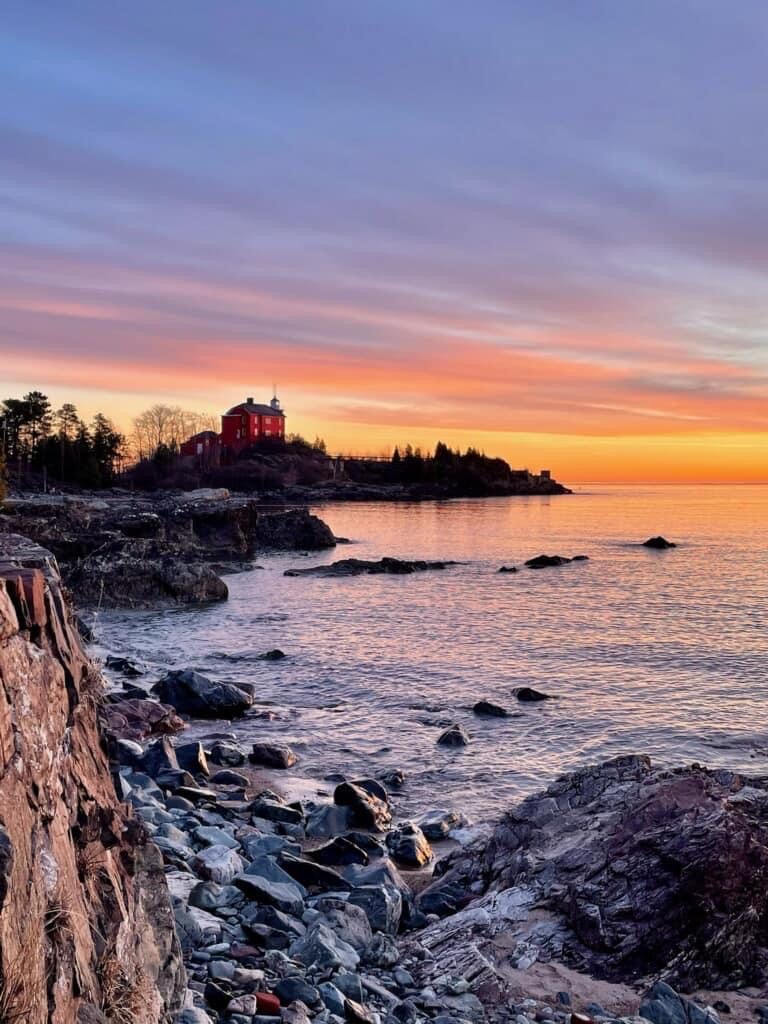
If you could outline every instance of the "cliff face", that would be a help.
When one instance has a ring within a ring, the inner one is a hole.
[[[23,538],[11,534],[0,537],[0,1022],[101,1024],[129,1020],[142,1024],[167,1021],[183,996],[184,974],[160,854],[116,797],[96,720],[103,681],[82,649],[52,555]]]

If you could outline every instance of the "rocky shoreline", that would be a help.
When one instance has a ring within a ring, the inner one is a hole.
[[[315,551],[335,547],[336,541],[328,526],[306,509],[265,510],[255,499],[231,497],[226,491],[206,491],[138,497],[130,494],[46,496],[7,499],[0,515],[0,532],[21,533],[55,554],[65,582],[81,607],[151,608],[177,604],[202,604],[227,599],[228,591],[223,575],[252,568],[253,557],[261,552],[298,550]]]
[[[76,930],[74,909],[89,892],[97,930],[116,929],[106,898],[108,874],[93,872],[94,891],[84,888],[86,873],[60,871],[55,903],[41,898],[38,924],[45,939],[37,983],[41,1012],[27,1016],[31,1024],[50,1019],[42,1002],[52,963],[58,964],[58,1000],[77,1024],[165,1021],[181,1024],[308,1024],[495,1024],[585,1024],[709,1024],[768,1020],[768,927],[763,882],[768,864],[768,781],[698,767],[662,772],[643,757],[624,757],[567,775],[510,810],[491,832],[462,846],[461,817],[454,809],[435,809],[417,821],[400,820],[398,795],[401,773],[308,780],[294,771],[294,751],[273,743],[254,691],[181,670],[150,679],[126,659],[110,659],[114,683],[105,693],[97,670],[82,651],[61,593],[54,557],[22,538],[5,535],[0,545],[0,674],[13,718],[27,699],[37,744],[51,741],[45,718],[59,701],[79,711],[93,747],[92,761],[79,767],[38,754],[37,778],[20,776],[29,796],[62,783],[109,806],[109,820],[125,824],[95,834],[70,797],[67,804],[72,846],[52,847],[55,860],[114,862],[156,863],[154,874],[136,872],[130,893],[123,887],[120,934],[133,938],[119,1007],[102,980],[83,993],[78,956],[100,980],[99,955]],[[0,890],[0,950],[6,990],[13,972],[10,931],[27,884],[10,869]],[[16,651],[38,645],[53,662],[38,696]],[[254,743],[240,747],[227,725],[241,715],[254,719]],[[11,851],[19,850],[28,823],[3,814]],[[120,1017],[128,993],[143,993],[147,1009]],[[185,739],[186,724],[203,718],[210,727],[198,740]],[[8,799],[16,767],[6,756],[0,791]],[[50,698],[50,681],[60,673],[70,690]],[[44,890],[51,872],[44,857],[34,884]],[[215,544],[232,552],[229,520]],[[140,977],[141,958],[153,965],[149,979]],[[480,703],[478,713],[497,713],[496,706]],[[147,933],[147,905],[157,908]],[[66,912],[67,928],[53,927]]]

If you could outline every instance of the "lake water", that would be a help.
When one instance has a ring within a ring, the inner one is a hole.
[[[230,600],[211,608],[153,613],[101,613],[97,635],[105,650],[143,659],[159,672],[168,667],[195,667],[217,679],[256,683],[262,704],[278,712],[275,721],[244,720],[231,726],[241,740],[288,742],[302,758],[297,771],[315,778],[335,771],[355,776],[397,766],[408,776],[397,810],[410,815],[435,806],[456,807],[478,822],[489,819],[565,770],[625,752],[643,752],[668,765],[696,761],[760,774],[768,773],[768,487],[584,487],[573,495],[414,504],[349,504],[316,509],[335,532],[355,542],[324,554],[263,556],[256,571],[228,577]],[[349,557],[378,558],[384,555],[461,561],[443,572],[336,579],[284,577],[283,570]],[[550,569],[498,575],[497,569],[541,553],[588,555],[590,560]],[[471,734],[469,747],[453,751],[435,745],[441,729],[457,721]],[[495,720],[474,717],[470,706],[480,698],[500,703],[520,716]],[[560,698],[543,704],[518,704],[511,690],[528,684]],[[674,551],[648,551],[638,543],[659,532],[680,544]],[[260,662],[257,655],[278,646],[289,656],[281,662]]]

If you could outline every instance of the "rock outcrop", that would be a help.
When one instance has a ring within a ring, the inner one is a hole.
[[[408,575],[417,572],[432,570],[441,570],[456,563],[448,561],[403,560],[392,557],[385,557],[377,561],[371,561],[351,558],[342,560],[326,565],[314,566],[302,569],[285,570],[284,575],[290,577],[305,576],[336,577],[366,575]]]
[[[195,604],[227,599],[228,591],[220,573],[245,567],[259,550],[319,550],[335,546],[334,536],[326,524],[306,510],[264,511],[254,499],[226,497],[226,492],[203,496],[165,495],[137,498],[42,497],[7,501],[0,523],[0,530],[22,533],[52,552],[60,563],[63,577],[81,604],[123,607],[149,607],[166,604]]]
[[[96,719],[104,683],[83,651],[52,555],[18,535],[0,536],[0,1019],[28,1024],[130,1021],[143,1024],[169,1021],[183,997],[184,973],[160,853],[142,827],[118,802]]]
[[[727,771],[710,771],[696,765],[674,770],[654,769],[647,757],[626,756],[558,778],[547,790],[523,801],[502,820],[490,837],[438,864],[437,877],[421,896],[421,907],[448,916],[425,933],[427,947],[441,952],[431,966],[438,971],[459,954],[476,958],[479,974],[488,981],[500,965],[526,969],[536,962],[561,962],[576,970],[609,981],[636,981],[660,977],[686,992],[698,987],[725,989],[766,985],[768,972],[768,779],[748,779]]]

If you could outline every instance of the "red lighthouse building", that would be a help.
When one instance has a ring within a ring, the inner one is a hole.
[[[259,440],[268,439],[285,439],[285,414],[281,407],[278,399],[275,395],[268,405],[254,403],[253,397],[248,397],[244,402],[231,408],[228,412],[222,415],[222,426],[220,440],[222,447],[236,454]]]

